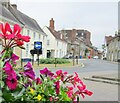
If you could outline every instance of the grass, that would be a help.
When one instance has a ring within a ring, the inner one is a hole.
[[[42,68],[46,67],[51,68],[55,68],[55,64],[39,64],[39,67],[37,63],[38,62],[34,62],[33,68]],[[60,64],[56,64],[56,67],[68,67],[73,66],[73,62],[69,62],[71,63]],[[21,66],[21,65],[20,62],[16,64],[20,64],[20,65],[17,65],[17,68],[20,68]],[[28,63],[26,61],[25,63],[24,61],[23,66]],[[80,64],[76,64],[74,65],[78,65]]]

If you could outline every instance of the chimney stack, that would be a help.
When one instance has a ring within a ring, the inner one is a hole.
[[[12,7],[15,9],[17,9],[17,5],[16,4],[12,4]]]
[[[52,17],[50,21],[50,26],[49,27],[54,30],[54,21]]]
[[[4,0],[0,1],[4,7],[5,6],[7,8],[8,8],[10,4],[10,0]]]

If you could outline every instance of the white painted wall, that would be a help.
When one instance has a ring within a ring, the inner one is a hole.
[[[45,47],[46,47],[46,36],[44,35],[40,32],[37,31],[29,28],[28,27],[24,27],[23,30],[23,34],[26,35],[27,35],[30,36],[31,38],[29,43],[25,43],[25,48],[27,49],[23,50],[22,51],[22,58],[31,58],[30,50],[33,49],[34,49],[34,43],[35,41],[39,41],[42,42],[42,51],[43,49],[42,53],[44,54],[40,55],[40,58],[46,58],[46,55],[47,51]],[[35,53],[34,59],[36,60],[37,59],[37,55]],[[29,35],[28,35],[28,31],[29,31]],[[43,37],[43,35],[44,36],[44,40]]]
[[[67,54],[67,43],[63,41],[56,39],[46,26],[43,28],[43,30],[47,35],[47,41],[49,41],[49,45],[47,45],[47,50],[54,50],[54,54],[53,52],[54,56],[53,57],[61,58]]]

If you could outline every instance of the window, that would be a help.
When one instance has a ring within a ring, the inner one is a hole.
[[[29,44],[26,44],[26,57],[28,57],[29,51]]]
[[[41,37],[41,36],[39,33],[39,41]]]
[[[47,40],[47,45],[50,45],[50,40]]]
[[[85,34],[82,32],[81,35],[82,36]]]

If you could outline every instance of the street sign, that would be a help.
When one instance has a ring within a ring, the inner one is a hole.
[[[42,42],[34,42],[34,49],[40,50],[41,48],[42,50]]]

